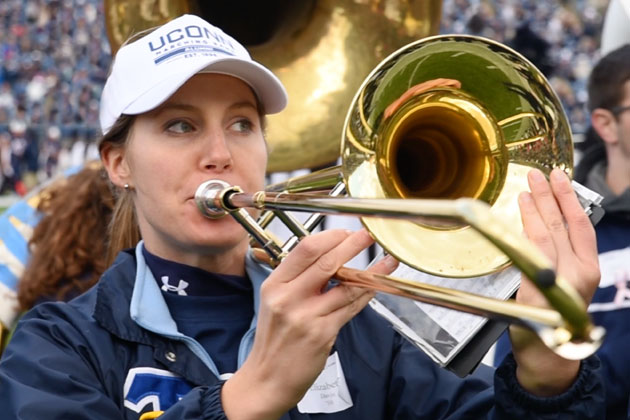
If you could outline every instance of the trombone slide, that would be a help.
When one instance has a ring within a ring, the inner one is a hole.
[[[381,217],[419,222],[467,223],[505,253],[523,273],[533,281],[555,310],[532,307],[411,281],[343,267],[337,272],[335,277],[346,284],[376,290],[471,313],[510,321],[526,327],[534,332],[551,350],[568,359],[582,359],[597,351],[603,339],[604,329],[592,324],[583,301],[569,283],[556,275],[550,262],[535,246],[493,218],[486,203],[472,199],[442,200],[416,199],[372,199],[338,198],[308,194],[293,194],[260,192],[249,194],[220,180],[211,180],[200,185],[195,196],[197,205],[203,214],[218,217],[229,213],[251,233],[257,236],[268,256],[265,260],[273,266],[281,260],[285,253],[276,249],[269,251],[270,237],[261,234],[261,229],[252,219],[248,221],[243,215],[245,208],[269,209],[275,211],[312,211],[328,214],[355,215],[365,217]],[[262,260],[261,252],[257,252],[258,258]]]

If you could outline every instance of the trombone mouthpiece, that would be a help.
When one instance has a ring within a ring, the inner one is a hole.
[[[222,217],[227,214],[226,210],[221,206],[222,196],[222,192],[231,186],[223,180],[207,180],[198,187],[195,193],[195,202],[200,212],[207,218],[216,219]]]

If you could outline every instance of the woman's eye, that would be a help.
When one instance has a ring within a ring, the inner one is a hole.
[[[231,126],[235,131],[243,133],[248,133],[252,131],[253,131],[253,123],[247,119],[241,119],[236,122]]]
[[[194,127],[189,123],[185,121],[177,121],[170,123],[167,127],[167,131],[174,133],[181,134],[190,132],[194,130]]]

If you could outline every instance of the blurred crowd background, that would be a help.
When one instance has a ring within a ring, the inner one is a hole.
[[[97,155],[94,141],[100,132],[98,124],[98,101],[110,64],[110,49],[105,30],[102,0],[0,0],[0,194],[23,195],[30,189],[54,175]],[[444,0],[441,33],[478,34],[508,44],[534,62],[547,76],[561,99],[576,135],[584,133],[588,125],[588,114],[586,110],[586,81],[592,65],[599,57],[599,36],[608,0]]]

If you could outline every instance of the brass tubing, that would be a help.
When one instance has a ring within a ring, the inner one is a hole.
[[[249,232],[255,234],[264,245],[264,250],[254,250],[256,256],[266,251],[269,258],[259,259],[268,261],[273,266],[284,258],[286,250],[280,250],[245,211],[246,207],[272,210],[277,212],[287,210],[317,212],[325,214],[353,215],[425,222],[429,220],[468,224],[504,252],[523,273],[531,278],[547,299],[554,310],[531,307],[431,285],[345,268],[340,269],[336,277],[350,285],[368,288],[466,312],[507,320],[529,328],[552,350],[563,357],[570,359],[581,359],[595,352],[601,344],[605,329],[593,325],[588,317],[585,304],[571,285],[555,275],[551,264],[541,251],[523,237],[515,234],[492,215],[488,204],[477,200],[465,198],[453,200],[407,199],[373,199],[339,198],[309,194],[266,193],[261,191],[253,194],[244,193],[238,186],[230,186],[221,180],[210,180],[200,186],[194,196],[200,211],[209,217],[215,217],[221,212],[231,214]]]
[[[554,310],[520,304],[512,301],[503,301],[464,291],[437,286],[377,273],[345,267],[341,267],[334,275],[335,279],[347,285],[359,287],[412,299],[430,304],[434,304],[452,309],[483,316],[496,318],[530,327],[532,322],[545,327],[562,328],[566,326],[561,316]],[[267,264],[273,264],[273,259],[267,254],[257,249],[253,251],[256,259]]]
[[[553,275],[550,284],[542,284],[539,278],[541,274],[553,273],[553,267],[544,255],[532,244],[524,238],[511,232],[509,228],[493,218],[486,203],[471,199],[443,200],[415,199],[378,199],[334,198],[309,194],[261,193],[252,194],[235,192],[225,196],[227,208],[255,207],[275,210],[314,211],[326,214],[351,215],[366,217],[378,217],[422,222],[440,220],[469,224],[504,252],[520,270],[533,281],[566,322],[566,327],[576,339],[581,340],[590,338],[593,326],[587,314],[584,302],[569,284],[562,279]]]
[[[567,359],[582,359],[591,355],[600,347],[605,331],[600,327],[592,327],[586,337],[578,338],[572,334],[562,316],[555,310],[520,304],[510,300],[505,301],[471,293],[394,277],[346,267],[341,267],[336,273],[334,278],[345,285],[364,288],[375,291],[394,295],[477,315],[505,321],[522,326],[535,333],[548,348]],[[276,261],[260,249],[253,249],[256,260],[275,266]]]
[[[413,281],[351,268],[343,267],[335,275],[336,279],[346,284],[376,290],[409,298],[419,301],[433,304],[478,315],[502,319],[514,323],[528,325],[532,322],[554,328],[565,327],[565,323],[559,313],[553,310],[519,304],[512,301],[503,301],[463,291]]]
[[[315,171],[305,175],[291,178],[285,181],[272,184],[266,186],[265,190],[272,192],[289,192],[294,193],[320,190],[328,190],[338,184],[343,182],[343,179],[340,166],[333,166],[317,171]]]

